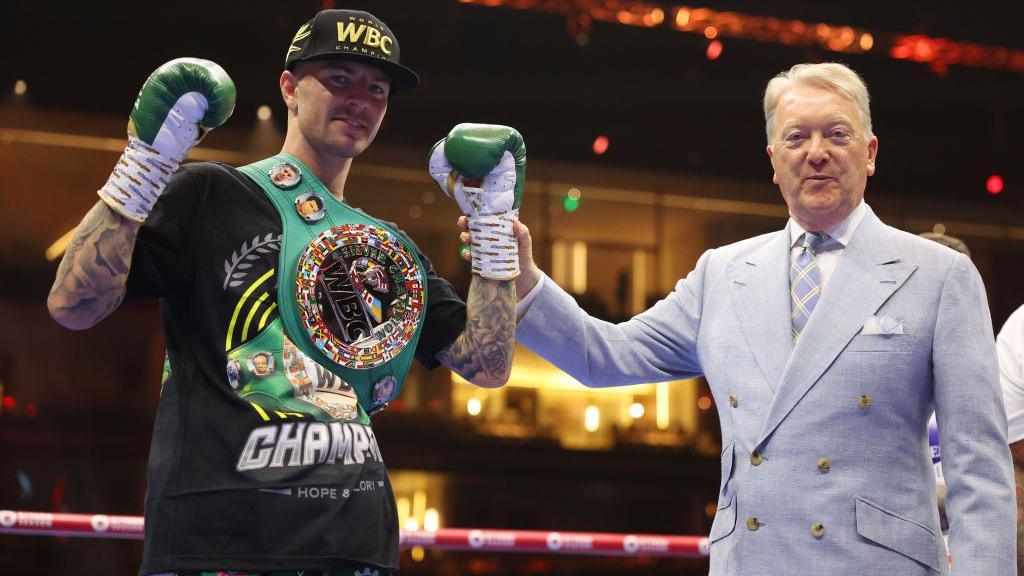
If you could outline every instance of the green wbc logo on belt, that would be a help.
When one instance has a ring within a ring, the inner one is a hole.
[[[239,169],[262,188],[280,214],[283,229],[279,259],[279,278],[276,289],[281,323],[289,340],[313,362],[338,376],[355,391],[361,411],[373,415],[399,394],[413,359],[426,311],[427,282],[424,268],[411,241],[382,222],[338,200],[307,166],[293,156],[283,153]]]
[[[390,360],[412,339],[424,309],[424,292],[418,264],[390,232],[380,228],[358,224],[349,224],[331,228],[320,234],[300,256],[297,268],[297,299],[302,322],[316,346],[333,361],[348,368],[369,368]]]

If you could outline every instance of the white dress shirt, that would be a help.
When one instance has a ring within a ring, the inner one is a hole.
[[[847,246],[866,211],[866,205],[863,201],[843,220],[823,230],[834,241],[826,244],[827,250],[820,250],[816,256],[817,266],[821,275],[821,293],[823,294],[829,279],[836,267],[839,259]],[[801,236],[807,231],[790,217],[789,226],[791,241],[790,266],[792,266],[801,249]]]
[[[516,315],[517,321],[527,312],[531,304],[543,287],[545,280],[545,275],[542,273],[539,280],[536,284],[524,298],[516,303]]]
[[[1009,317],[998,334],[996,343],[999,363],[1000,377],[1008,423],[1008,443],[1024,440],[1024,305]]]

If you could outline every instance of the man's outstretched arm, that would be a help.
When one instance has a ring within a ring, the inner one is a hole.
[[[580,308],[574,299],[541,272],[532,257],[532,241],[528,226],[516,220],[515,229],[521,274],[515,279],[518,341],[588,387],[608,387],[692,377],[702,373],[696,350],[696,338],[699,327],[703,283],[710,251],[704,254],[688,277],[678,282],[674,291],[648,311],[617,325],[593,318]],[[461,242],[471,244],[473,235],[463,217],[459,222]],[[470,260],[471,255],[468,249],[462,253],[463,260]]]

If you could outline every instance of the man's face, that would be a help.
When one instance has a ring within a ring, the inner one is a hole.
[[[309,199],[302,202],[299,206],[299,213],[303,216],[307,216],[316,212],[321,208],[317,201],[312,199]]]
[[[294,174],[289,167],[284,167],[273,175],[273,179],[275,183],[283,182],[290,179],[294,177]]]
[[[842,220],[856,208],[863,198],[867,177],[874,174],[878,142],[874,136],[869,138],[853,103],[839,95],[826,89],[796,84],[780,98],[776,109],[774,134],[767,149],[774,171],[773,182],[778,185],[793,218],[802,226],[811,231],[820,231]]]
[[[253,358],[253,363],[256,373],[261,375],[266,374],[268,366],[267,358],[262,355],[258,355]]]
[[[298,64],[294,70],[294,98],[285,98],[290,110],[297,116],[298,128],[309,145],[320,155],[352,158],[363,152],[374,139],[386,112],[391,83],[389,76],[375,66],[348,60],[324,60]],[[283,90],[288,90],[282,78]]]

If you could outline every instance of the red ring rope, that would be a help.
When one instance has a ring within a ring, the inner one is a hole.
[[[401,547],[406,548],[417,546],[436,550],[545,553],[602,556],[629,556],[699,558],[707,557],[710,551],[707,537],[633,534],[446,528],[435,531],[401,531]],[[144,522],[142,517],[95,514],[77,514],[0,510],[0,534],[12,534],[133,539],[143,539]]]

